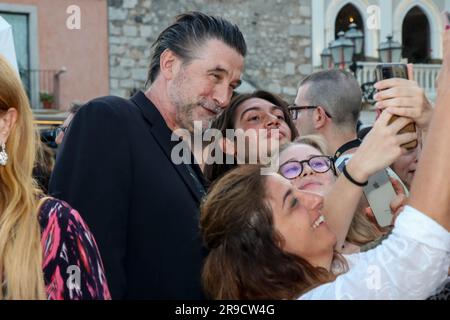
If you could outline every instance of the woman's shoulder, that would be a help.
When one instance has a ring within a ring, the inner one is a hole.
[[[51,299],[109,299],[110,296],[100,255],[94,238],[78,212],[64,201],[52,198],[41,199],[41,204],[39,212],[39,219],[42,231],[41,241],[43,250],[43,270],[48,294]],[[67,288],[66,284],[72,280],[74,274],[79,275],[78,280],[72,283]]]
[[[81,224],[85,228],[85,224],[77,210],[74,209],[66,202],[55,198],[48,197],[40,199],[41,203],[39,211],[39,219],[41,227],[43,231],[48,228],[51,224],[58,223],[59,226],[68,225],[70,221],[77,224]]]

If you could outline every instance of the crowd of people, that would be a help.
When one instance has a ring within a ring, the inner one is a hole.
[[[444,173],[450,170],[450,146],[447,142],[450,119],[450,25],[444,33],[443,65],[437,81],[438,92],[434,107],[413,77],[413,65],[408,65],[409,79],[388,79],[377,82],[376,106],[380,113],[372,128],[362,137],[357,131],[362,99],[361,89],[352,75],[344,70],[318,71],[302,79],[294,102],[290,104],[274,93],[262,90],[239,95],[234,90],[240,85],[247,48],[243,35],[237,26],[222,18],[190,11],[177,16],[172,24],[161,32],[154,44],[145,88],[128,99],[112,96],[101,97],[74,107],[57,136],[60,145],[55,163],[47,163],[41,171],[52,172],[50,179],[39,179],[36,169],[43,151],[35,129],[28,99],[17,75],[4,58],[0,56],[0,267],[1,299],[448,299],[450,295],[450,182]],[[363,193],[367,181],[380,172],[386,172],[396,195],[385,200],[391,211],[388,225],[382,225]],[[187,145],[182,163],[173,160],[173,150],[180,144]],[[201,122],[202,139],[198,149],[195,122]],[[416,132],[398,133],[410,123],[415,123]],[[408,150],[404,145],[412,141],[418,141],[416,148]],[[400,116],[395,122],[389,122],[393,115]],[[231,139],[226,133],[237,132]]]

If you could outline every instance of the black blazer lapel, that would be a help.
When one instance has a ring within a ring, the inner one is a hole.
[[[196,184],[187,167],[190,164],[174,164],[171,158],[172,149],[180,142],[171,140],[172,131],[167,126],[163,118],[151,101],[147,98],[143,92],[139,91],[131,99],[134,103],[141,111],[143,116],[149,124],[150,126],[151,133],[165,154],[168,160],[175,168],[193,195],[197,202],[199,203],[204,194],[199,189]],[[204,186],[204,183],[200,168],[196,164],[192,166],[198,177],[200,183]],[[190,157],[192,161],[192,153]]]

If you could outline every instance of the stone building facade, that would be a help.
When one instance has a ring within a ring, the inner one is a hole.
[[[239,26],[247,42],[248,52],[243,80],[251,86],[270,90],[281,95],[291,102],[295,97],[299,81],[305,76],[312,72],[311,44],[311,0],[193,0],[170,1],[158,0],[108,0],[109,20],[110,76],[110,91],[112,95],[129,96],[134,90],[143,88],[147,75],[147,69],[150,59],[151,45],[162,30],[169,25],[175,15],[190,10],[198,10],[206,13],[223,16]]]
[[[386,40],[386,36],[391,35],[404,46],[403,61],[415,62],[415,75],[419,83],[426,91],[428,96],[433,99],[435,93],[434,82],[426,79],[434,79],[439,71],[442,54],[441,36],[443,28],[443,22],[440,12],[445,10],[450,11],[450,0],[238,0],[108,0],[109,19],[110,77],[110,93],[116,95],[127,96],[135,90],[142,88],[147,76],[151,45],[162,30],[171,23],[175,15],[190,10],[196,10],[225,17],[239,26],[247,40],[248,52],[243,79],[245,84],[242,90],[247,91],[252,88],[266,89],[282,95],[287,101],[292,102],[296,95],[298,84],[305,76],[321,67],[321,52],[336,36],[338,29],[345,31],[351,21],[355,21],[364,34],[364,59],[360,60],[364,68],[358,71],[357,78],[361,84],[373,80],[373,70],[379,58],[378,50],[380,43]],[[415,61],[408,60],[408,51],[422,49],[428,59]],[[417,30],[419,23],[423,23],[424,30]],[[343,21],[343,25],[338,25],[338,21]]]

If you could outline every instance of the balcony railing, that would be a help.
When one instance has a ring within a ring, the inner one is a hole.
[[[64,68],[60,70],[36,69],[21,69],[20,74],[23,84],[26,90],[33,109],[59,109],[60,105],[60,75],[65,72]]]
[[[441,68],[441,65],[435,64],[414,64],[414,78],[420,86],[424,89],[427,96],[430,100],[434,101],[436,93],[435,81]],[[378,63],[370,62],[358,62],[358,65],[363,67],[357,70],[357,79],[361,85],[362,84],[372,82],[375,80],[374,71]]]

